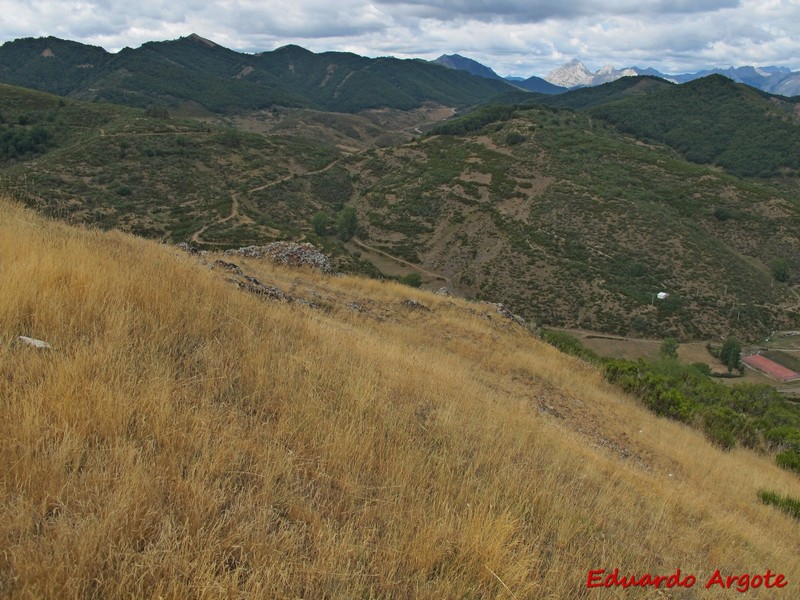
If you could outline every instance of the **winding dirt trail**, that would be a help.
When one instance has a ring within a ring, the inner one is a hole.
[[[219,245],[221,243],[204,241],[202,237],[205,232],[214,225],[218,225],[239,218],[239,194],[233,193],[231,213],[201,227],[190,236],[190,242],[194,244]],[[322,168],[317,170],[303,173],[296,170],[288,175],[271,182],[255,187],[244,192],[247,195],[261,191],[285,182],[296,176],[307,176],[319,174],[328,171],[339,163],[344,156],[333,161]],[[374,248],[368,246],[362,242],[353,240],[358,244],[371,251],[408,266],[428,275],[449,283],[447,278]],[[409,128],[415,133],[423,134],[419,127],[438,123],[457,114],[457,109],[448,107],[451,115]],[[171,135],[171,132],[158,132],[157,135]],[[101,136],[106,137],[105,131],[101,129]],[[111,136],[119,134],[109,134]]]
[[[230,214],[205,225],[193,233],[190,237],[190,242],[194,244],[201,244],[216,245],[219,243],[213,242],[208,242],[202,239],[202,235],[212,226],[221,224],[239,217],[239,194],[235,193],[232,196],[232,205]],[[249,189],[245,192],[247,195],[258,192],[285,182],[296,176],[306,176],[319,174],[328,171],[340,162],[341,158],[333,161],[321,169],[304,173],[293,172],[288,175],[266,184]]]
[[[201,239],[202,234],[212,226],[215,225],[224,223],[233,219],[238,218],[239,206],[238,194],[234,193],[232,196],[232,205],[230,214],[227,216],[207,224],[202,227],[191,235],[190,240],[192,244],[204,243],[202,244],[209,243]]]

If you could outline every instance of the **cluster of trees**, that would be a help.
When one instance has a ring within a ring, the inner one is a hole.
[[[355,208],[351,207],[344,207],[337,215],[335,223],[335,230],[337,237],[343,241],[348,241],[356,234],[358,226],[357,214]],[[331,234],[331,219],[327,213],[319,211],[312,218],[312,227],[315,233],[322,237]]]
[[[742,371],[741,356],[741,344],[735,337],[728,337],[724,342],[721,347],[714,347],[709,344],[707,348],[710,354],[720,360],[726,367],[729,374],[735,369]]]
[[[46,151],[52,139],[52,133],[40,124],[31,127],[23,126],[10,126],[6,127],[0,126],[0,160],[16,159],[42,153]]]

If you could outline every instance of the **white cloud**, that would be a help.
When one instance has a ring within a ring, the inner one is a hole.
[[[337,0],[221,0],[205,2],[196,0],[168,3],[145,0],[132,4],[122,0],[45,1],[0,0],[0,40],[49,35],[100,45],[112,51],[154,40],[172,39],[194,32],[228,47],[249,52],[269,50],[292,42],[316,51],[341,50],[372,56],[389,54],[404,57],[434,58],[442,53],[460,53],[487,64],[502,75],[541,75],[578,56],[593,70],[609,62],[618,66],[651,66],[666,72],[692,71],[715,66],[776,64],[800,70],[797,41],[800,37],[800,0],[497,0]]]

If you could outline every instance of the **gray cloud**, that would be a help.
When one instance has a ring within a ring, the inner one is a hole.
[[[400,8],[405,16],[413,16],[419,18],[434,18],[444,22],[468,19],[509,22],[514,23],[537,23],[554,19],[560,20],[599,15],[611,16],[616,15],[662,15],[685,14],[714,11],[725,8],[733,8],[739,6],[741,0],[577,0],[573,1],[557,0],[542,0],[532,2],[528,0],[376,0],[377,5]]]

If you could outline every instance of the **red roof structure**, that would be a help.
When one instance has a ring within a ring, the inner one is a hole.
[[[742,362],[751,367],[764,373],[769,376],[782,382],[788,382],[796,380],[800,380],[800,374],[761,355],[757,354],[741,358]]]

